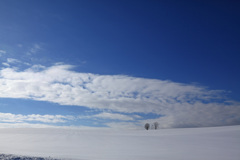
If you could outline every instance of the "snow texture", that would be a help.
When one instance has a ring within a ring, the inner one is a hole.
[[[56,160],[58,159],[49,158],[51,157],[48,158],[44,157],[46,158],[42,157],[32,157],[20,156],[8,154],[0,154],[0,160]]]
[[[229,126],[227,127],[192,128],[167,129],[151,130],[123,130],[100,130],[102,129],[90,130],[64,129],[35,129],[31,128],[25,129],[0,129],[0,153],[5,154],[9,154],[29,156],[31,160],[35,157],[53,157],[57,159],[62,159],[97,160],[204,160],[240,160],[240,154],[239,150],[240,146],[240,126]],[[20,160],[24,159],[23,157],[19,157]]]

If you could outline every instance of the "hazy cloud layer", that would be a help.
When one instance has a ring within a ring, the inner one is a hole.
[[[175,127],[210,126],[223,125],[240,124],[240,105],[236,102],[229,102],[224,96],[224,91],[210,90],[204,87],[194,85],[178,83],[154,79],[149,79],[133,77],[122,75],[100,75],[88,73],[81,73],[70,70],[73,66],[69,65],[57,64],[50,67],[46,67],[41,65],[35,65],[25,70],[20,70],[16,68],[8,66],[0,70],[0,97],[5,98],[21,98],[53,102],[62,105],[71,105],[84,106],[93,109],[105,109],[115,111],[122,114],[117,114],[103,113],[95,116],[101,118],[113,118],[123,120],[134,120],[135,118],[126,115],[123,113],[153,113],[158,114],[160,118],[147,121],[153,121],[158,120],[161,127]],[[145,123],[146,119],[138,122]]]

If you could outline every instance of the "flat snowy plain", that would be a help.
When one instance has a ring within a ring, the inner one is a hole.
[[[96,130],[58,129],[0,129],[0,154],[10,154],[41,157],[50,157],[62,159],[96,160],[240,160],[240,126],[228,126],[226,127],[192,128],[148,130],[150,131],[142,130]]]

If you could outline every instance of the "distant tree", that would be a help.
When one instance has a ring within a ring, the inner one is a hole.
[[[145,126],[144,126],[147,131],[148,129],[149,131],[150,125],[149,123],[146,123]]]
[[[153,123],[155,131],[157,128],[158,130],[159,124],[158,122],[157,122],[155,122]]]
[[[153,131],[154,127],[154,123],[153,125],[152,123],[150,129],[152,129]]]

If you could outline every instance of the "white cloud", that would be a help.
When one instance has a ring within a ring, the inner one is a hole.
[[[27,51],[27,55],[31,55],[36,53],[40,50],[42,49],[40,45],[39,44],[35,44]]]
[[[51,125],[47,124],[35,123],[24,123],[26,122],[20,123],[9,123],[5,122],[7,123],[0,123],[0,128],[49,128],[53,129],[51,128],[66,129],[73,129],[90,130],[104,129],[108,129],[110,128],[102,127],[97,127],[81,126],[57,126],[53,124]]]
[[[58,64],[50,67],[35,66],[23,71],[18,71],[13,68],[5,68],[0,71],[0,97],[11,98],[24,98],[42,101],[47,101],[57,103],[63,105],[69,105],[84,106],[93,109],[103,109],[126,113],[153,113],[164,116],[157,119],[162,127],[169,127],[208,126],[221,125],[240,124],[240,106],[237,102],[233,102],[227,105],[227,99],[223,98],[223,91],[210,90],[204,87],[154,79],[139,78],[122,75],[100,75],[88,73],[79,73],[70,70],[74,66],[68,65]],[[128,120],[134,118],[123,114],[103,113],[96,115],[102,118]]]
[[[13,58],[7,58],[7,62],[10,63],[19,63],[22,62],[18,60]]]
[[[126,121],[132,121],[136,119],[134,118],[140,118],[140,117],[136,115],[133,115],[129,116],[131,115],[127,115],[115,113],[102,112],[104,113],[101,113],[96,115],[90,116],[93,117],[105,119],[121,120]]]
[[[25,115],[19,114],[5,113],[1,113],[0,111],[0,122],[5,122],[10,123],[8,122],[14,123],[31,122],[35,122],[52,123],[63,123],[67,121],[67,120],[71,120],[75,118],[71,116],[55,115],[41,115],[37,114]]]
[[[10,67],[11,65],[12,63],[13,65],[17,63],[21,63],[21,61],[13,58],[7,58],[7,61],[2,63],[2,65],[6,67]]]
[[[0,57],[4,54],[8,53],[4,50],[0,50]]]
[[[4,50],[0,50],[1,55],[2,54],[6,54],[6,51]]]
[[[8,63],[4,62],[1,64],[8,67],[10,67],[10,65]]]
[[[24,123],[0,123],[0,128],[60,128],[57,126],[44,124],[40,124]]]

